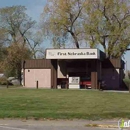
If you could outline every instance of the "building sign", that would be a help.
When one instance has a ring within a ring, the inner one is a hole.
[[[46,52],[46,59],[100,59],[100,51],[97,49],[47,49]]]
[[[80,82],[80,78],[78,77],[69,77],[69,83],[72,84],[79,84]]]

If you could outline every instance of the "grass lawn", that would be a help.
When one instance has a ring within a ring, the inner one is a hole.
[[[97,91],[77,90],[50,90],[38,89],[40,90],[32,89],[21,89],[15,88],[17,89],[0,89],[0,118],[27,118],[27,119],[31,118],[38,119],[42,118],[53,119],[72,119],[76,118],[81,119],[89,119],[96,120],[101,119],[122,118],[130,118],[130,94],[128,93],[114,93]]]

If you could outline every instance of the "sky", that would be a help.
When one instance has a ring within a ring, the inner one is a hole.
[[[41,14],[45,5],[47,1],[48,0],[0,0],[0,8],[9,6],[18,5],[22,5],[26,7],[27,9],[27,14],[34,19],[37,20],[40,18],[40,14]]]
[[[47,2],[47,0],[0,0],[0,8],[6,7],[9,6],[18,5],[22,5],[26,7],[27,9],[27,14],[35,20],[38,21],[40,20],[40,15],[43,11],[43,9]],[[126,54],[125,54],[123,59],[126,63],[127,68],[125,67],[127,70],[130,70],[130,51],[127,51]]]

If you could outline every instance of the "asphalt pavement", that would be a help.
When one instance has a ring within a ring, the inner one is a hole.
[[[88,124],[102,124],[117,125],[117,121],[98,121],[98,122],[82,120],[47,120],[43,121],[27,120],[14,120],[6,119],[2,120],[1,118],[0,123],[0,130],[120,130],[117,128],[107,128],[103,127],[105,128],[93,127],[94,128],[90,127],[85,126]]]

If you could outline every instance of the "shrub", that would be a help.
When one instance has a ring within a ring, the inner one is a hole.
[[[129,89],[130,82],[130,79],[128,78],[123,79],[124,82]]]
[[[128,76],[130,80],[130,71],[128,71]]]
[[[0,85],[7,85],[8,82],[8,85],[12,85],[12,83],[8,81],[7,80],[5,77],[1,77],[0,80]]]

